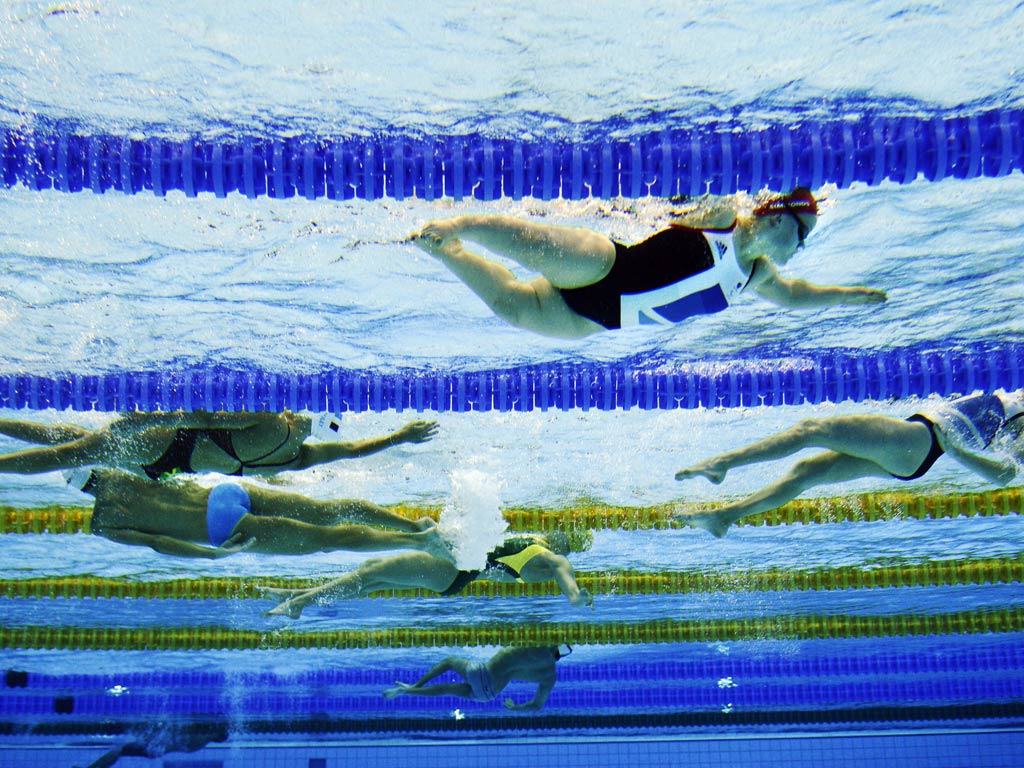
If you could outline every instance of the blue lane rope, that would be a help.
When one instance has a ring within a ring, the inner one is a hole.
[[[882,351],[827,349],[811,352],[754,351],[752,359],[694,363],[645,361],[609,363],[557,362],[513,368],[462,372],[429,371],[397,373],[355,372],[337,368],[311,374],[232,370],[218,367],[189,370],[56,375],[0,374],[0,408],[93,411],[264,411],[301,410],[343,412],[404,410],[445,412],[619,409],[664,410],[896,399],[936,394],[942,396],[1003,388],[1011,391],[1024,385],[1024,344],[977,343],[944,352],[921,345]]]
[[[423,138],[401,135],[337,139],[263,137],[217,140],[51,133],[25,128],[0,129],[0,183],[10,187],[20,183],[30,190],[148,192],[160,197],[175,189],[190,197],[209,192],[220,198],[235,193],[251,198],[364,199],[510,198],[567,199],[723,194],[765,188],[785,190],[801,184],[815,189],[829,182],[845,188],[857,182],[878,186],[884,179],[905,185],[921,176],[932,181],[1006,175],[1024,167],[1024,110],[994,109],[969,115],[876,116],[745,129],[735,124],[717,123],[691,129],[665,130],[623,139],[595,136],[580,141],[552,140],[519,141],[474,135]]]

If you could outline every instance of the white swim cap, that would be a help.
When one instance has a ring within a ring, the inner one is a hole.
[[[81,490],[86,486],[91,476],[92,472],[91,468],[87,467],[76,468],[65,470],[62,474],[69,487]]]
[[[334,414],[326,412],[313,417],[310,436],[318,440],[325,442],[335,442],[339,440],[341,424],[341,414]]]
[[[998,389],[995,393],[1002,403],[1004,408],[1004,419],[1009,420],[1014,418],[1024,411],[1024,390],[1016,390],[1008,393]]]

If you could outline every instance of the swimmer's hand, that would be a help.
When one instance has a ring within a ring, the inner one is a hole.
[[[251,548],[257,542],[254,536],[246,536],[244,533],[238,532],[233,534],[215,549],[214,559],[219,559]]]
[[[435,437],[438,431],[438,427],[437,422],[418,420],[407,424],[391,435],[395,443],[423,443],[428,441]]]
[[[580,588],[578,594],[569,600],[574,607],[583,608],[589,607],[594,610],[594,600],[592,595],[586,588]]]

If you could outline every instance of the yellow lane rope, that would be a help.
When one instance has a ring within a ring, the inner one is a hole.
[[[943,518],[1004,516],[1024,512],[1024,488],[1010,488],[976,493],[923,495],[906,493],[872,493],[841,497],[795,500],[775,510],[746,518],[739,525],[775,525],[875,521],[897,519],[939,519]],[[644,507],[628,507],[597,504],[583,504],[560,509],[510,508],[504,511],[512,531],[547,531],[559,529],[658,529],[672,527],[671,515],[719,508],[721,503],[680,503]],[[0,534],[29,533],[69,534],[89,531],[91,508],[59,506],[35,508],[8,507],[0,507]],[[437,517],[440,508],[434,506],[398,505],[393,510],[414,519],[426,516]]]
[[[161,651],[324,649],[505,646],[513,645],[598,644],[704,643],[772,639],[832,639],[1017,632],[1024,630],[1024,607],[987,611],[966,611],[938,614],[779,616],[745,619],[720,619],[693,621],[656,620],[651,622],[606,624],[570,623],[516,625],[511,623],[437,628],[396,628],[376,630],[336,630],[303,632],[247,630],[216,626],[184,627],[117,628],[32,626],[0,629],[0,648],[130,651],[138,650]]]
[[[1024,581],[1024,555],[1005,558],[933,561],[917,564],[894,564],[874,566],[844,566],[804,570],[770,569],[708,573],[612,571],[577,572],[577,583],[597,595],[659,595],[759,591],[825,591],[853,589],[1019,583]],[[154,581],[137,581],[89,576],[0,579],[0,597],[12,598],[129,599],[258,599],[262,587],[297,589],[320,585],[324,580],[255,576],[243,578],[238,577],[185,578]],[[558,595],[558,587],[552,583],[524,584],[479,581],[470,583],[462,595],[474,597],[540,597]],[[416,589],[376,593],[373,597],[423,597],[433,595]]]

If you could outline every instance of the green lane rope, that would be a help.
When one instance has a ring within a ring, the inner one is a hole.
[[[236,650],[329,649],[554,645],[559,643],[617,645],[675,643],[704,643],[780,639],[803,640],[1021,632],[1024,628],[1024,607],[985,611],[966,611],[938,614],[782,616],[691,621],[661,620],[637,623],[591,624],[581,622],[517,625],[510,623],[423,629],[408,627],[374,630],[336,630],[305,632],[247,630],[216,626],[128,628],[28,626],[22,627],[0,627],[0,648],[31,650],[179,651]]]
[[[872,493],[840,497],[796,500],[769,512],[745,518],[738,525],[778,525],[876,521],[898,519],[929,519],[1002,516],[1021,513],[1024,509],[1024,488],[1010,488],[976,493],[923,495],[898,492]],[[706,503],[681,502],[647,507],[628,507],[591,504],[558,509],[512,508],[506,510],[505,515],[512,531],[548,531],[560,529],[659,529],[673,527],[672,514],[704,511],[720,507],[723,503]],[[89,531],[92,510],[87,507],[54,506],[37,508],[0,507],[0,534],[35,533],[69,534]],[[426,516],[437,517],[440,507],[399,505],[392,510],[414,519]]]
[[[707,573],[679,571],[667,572],[607,571],[577,573],[578,584],[596,595],[660,595],[760,591],[825,591],[855,589],[1021,583],[1024,579],[1024,553],[1014,557],[932,561],[916,564],[894,564],[875,566],[843,566],[803,570],[777,569]],[[258,598],[262,587],[302,589],[322,584],[324,579],[281,578],[268,576],[192,578],[144,581],[87,576],[0,579],[0,597],[12,598],[121,599],[181,599],[185,600]],[[542,597],[559,595],[555,583],[524,584],[478,581],[470,584],[461,594],[472,597]],[[395,590],[376,593],[373,597],[423,597],[436,595],[418,590]]]

